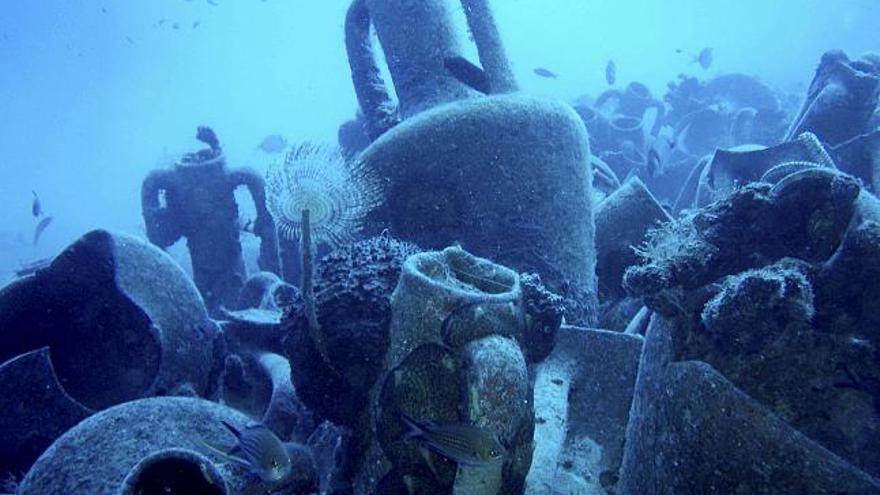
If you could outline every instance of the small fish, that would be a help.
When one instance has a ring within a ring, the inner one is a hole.
[[[38,195],[35,191],[31,191],[34,197],[32,204],[32,215],[37,218],[43,215],[42,205]]]
[[[46,216],[38,223],[35,229],[33,239],[33,245],[37,245],[43,233],[48,226],[54,218],[50,216]]]
[[[471,466],[485,466],[492,465],[502,462],[506,454],[506,450],[493,433],[486,429],[478,426],[462,423],[439,425],[428,423],[420,423],[404,413],[400,413],[400,417],[410,430],[405,437],[416,439],[432,450],[462,465]]]
[[[126,36],[126,41],[130,44],[134,44],[134,43],[133,39],[129,36]]]
[[[444,66],[451,75],[461,82],[474,89],[484,94],[489,94],[490,90],[490,86],[484,69],[474,64],[463,57],[458,56],[444,58]]]
[[[557,74],[547,69],[542,67],[538,67],[533,70],[535,74],[541,77],[554,79],[559,78]]]
[[[711,65],[713,61],[713,48],[707,47],[702,49],[699,53],[695,55],[680,48],[675,50],[675,53],[680,54],[687,54],[692,57],[691,64],[698,63],[704,70],[708,69]]]
[[[220,422],[236,437],[237,441],[228,451],[210,444],[202,439],[201,443],[206,447],[229,460],[243,465],[265,482],[279,482],[291,475],[291,459],[282,441],[268,428],[259,424],[239,429],[224,421]]]
[[[192,25],[192,29],[195,29],[199,27],[200,23],[200,21],[194,21]]]
[[[172,29],[176,30],[180,29],[178,28],[180,27],[178,22],[174,22],[172,25]]]
[[[279,153],[285,150],[288,146],[288,142],[281,134],[272,134],[265,137],[256,148],[261,150],[266,153],[271,154]]]
[[[713,61],[713,49],[708,47],[701,50],[699,54],[695,57],[694,62],[698,62],[701,67],[706,70],[710,67]]]
[[[103,14],[107,14],[107,10],[104,6],[103,8],[102,6],[101,11]]]
[[[682,128],[675,132],[674,140],[677,148],[681,151],[686,154],[691,154],[691,153],[686,144],[692,124],[693,123],[688,123]]]
[[[47,257],[45,258],[41,258],[27,263],[23,263],[19,269],[14,271],[17,277],[23,277],[34,273],[47,267],[51,264],[53,257]]]
[[[614,85],[616,81],[616,74],[617,70],[615,62],[613,60],[609,60],[606,65],[605,70],[605,78],[608,85]]]
[[[662,174],[664,165],[678,144],[675,138],[670,136],[673,131],[669,128],[664,128],[659,136],[654,137],[645,159],[645,167],[648,177],[652,178]]]
[[[649,151],[646,161],[646,169],[649,177],[655,177],[659,172],[662,164],[660,158],[659,153],[656,149],[652,147]]]
[[[207,3],[212,6],[216,6],[219,4],[214,0],[207,0]]]

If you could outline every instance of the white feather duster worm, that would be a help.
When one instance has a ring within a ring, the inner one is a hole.
[[[277,225],[281,236],[294,240],[300,239],[302,211],[309,209],[311,234],[315,243],[326,243],[333,247],[352,242],[356,233],[361,229],[365,216],[382,202],[381,186],[377,177],[356,161],[346,161],[337,147],[306,142],[293,147],[278,160],[270,165],[266,175],[267,206]]]

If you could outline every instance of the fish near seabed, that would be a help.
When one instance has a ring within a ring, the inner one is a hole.
[[[54,217],[46,216],[38,223],[35,229],[33,237],[33,245],[37,245],[43,233],[48,226],[52,221]]]
[[[268,154],[275,154],[283,151],[288,147],[288,142],[281,134],[272,134],[265,137],[256,148]]]
[[[713,48],[707,47],[701,50],[698,54],[694,55],[682,49],[676,49],[675,52],[679,54],[688,54],[692,57],[691,64],[698,63],[705,71],[712,65],[714,57]]]
[[[410,430],[405,437],[419,441],[428,448],[449,459],[466,466],[488,466],[501,463],[506,455],[506,450],[495,434],[484,428],[474,425],[463,423],[455,423],[440,425],[429,423],[421,423],[401,412],[400,417]]]
[[[613,60],[609,60],[606,65],[605,70],[605,78],[608,85],[614,85],[616,81],[616,73],[617,71],[615,62]]]
[[[665,166],[673,151],[680,146],[672,128],[664,126],[656,136],[649,139],[650,144],[645,160],[645,167],[648,177],[652,178],[662,174]]]
[[[657,150],[653,146],[649,151],[646,158],[646,162],[645,166],[648,176],[652,178],[658,175],[661,169],[662,165],[662,161]]]
[[[240,464],[246,467],[264,482],[279,482],[290,476],[292,468],[290,457],[282,441],[266,426],[258,424],[239,429],[225,421],[220,422],[235,436],[237,441],[228,451],[210,444],[202,440],[202,444],[214,452],[229,460]]]
[[[23,277],[32,274],[49,266],[54,258],[52,257],[46,257],[21,264],[20,268],[14,271],[16,277]]]
[[[695,60],[704,70],[708,69],[711,65],[713,61],[713,49],[709,47],[706,47],[698,54]]]
[[[32,204],[32,215],[37,218],[43,215],[41,203],[39,197],[35,191],[31,191],[34,197]]]
[[[532,71],[537,75],[541,77],[554,79],[558,78],[558,74],[555,73],[543,67],[537,67]]]

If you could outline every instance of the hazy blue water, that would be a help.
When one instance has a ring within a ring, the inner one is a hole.
[[[347,3],[340,0],[218,0],[215,7],[202,0],[2,0],[0,23],[0,281],[21,261],[51,254],[87,230],[99,226],[140,232],[139,182],[150,169],[169,162],[178,153],[199,146],[192,138],[196,124],[209,124],[217,130],[232,165],[265,166],[265,157],[253,149],[265,134],[280,132],[292,140],[335,141],[337,125],[353,115],[356,105],[343,45],[342,26]],[[840,47],[853,56],[880,48],[875,32],[880,19],[880,1],[874,0],[495,0],[496,17],[524,91],[571,100],[582,93],[596,94],[605,88],[603,67],[610,57],[617,62],[619,84],[638,79],[659,92],[681,71],[708,76],[734,71],[750,73],[784,89],[799,92],[808,83],[821,52]],[[32,188],[41,193],[46,211],[56,217],[40,246],[9,245],[8,238],[30,238],[35,221],[29,215]],[[715,65],[704,73],[674,49],[698,51],[704,46],[715,47]],[[561,74],[558,80],[539,79],[530,72],[539,65]]]

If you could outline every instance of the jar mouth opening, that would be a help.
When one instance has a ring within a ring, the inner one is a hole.
[[[621,130],[634,130],[640,128],[642,125],[642,120],[634,117],[618,115],[612,119],[611,125],[615,128]]]
[[[197,152],[184,154],[176,164],[177,167],[191,167],[202,166],[221,165],[225,163],[225,155],[218,150],[204,149]]]
[[[143,493],[194,493],[209,495],[225,495],[229,493],[225,480],[217,468],[210,460],[198,453],[187,449],[168,449],[151,454],[137,463],[125,477],[118,495],[133,495]]]
[[[518,275],[508,268],[495,264],[488,260],[474,256],[457,247],[452,247],[437,253],[425,253],[416,256],[415,268],[418,273],[432,282],[451,289],[471,294],[503,295],[515,292],[518,288]]]

